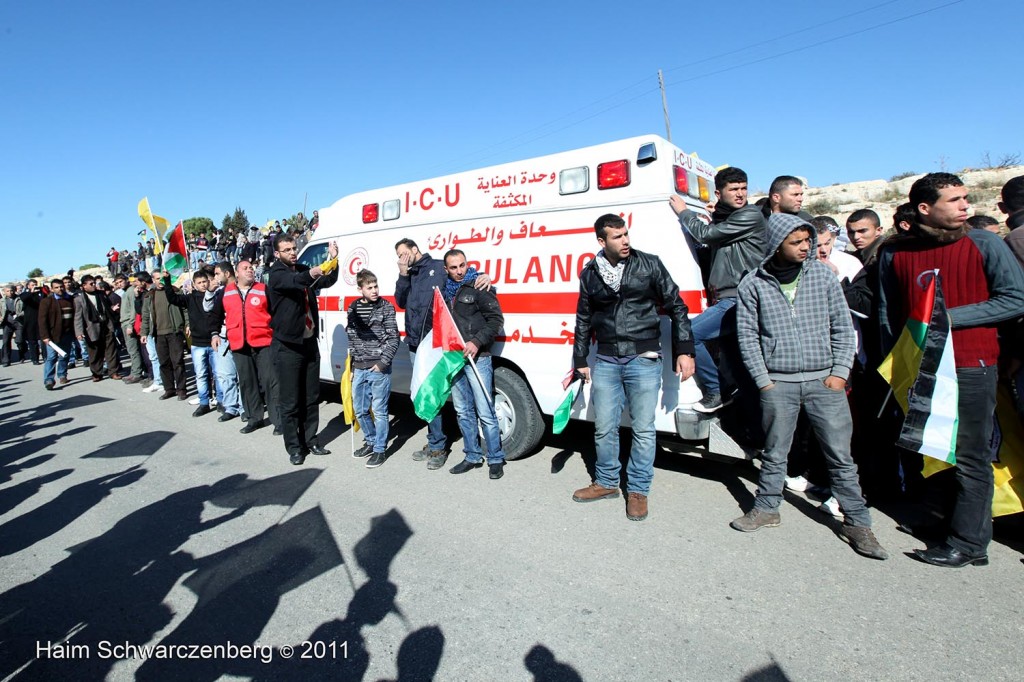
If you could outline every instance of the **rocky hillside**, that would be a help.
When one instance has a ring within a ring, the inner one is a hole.
[[[810,187],[805,191],[803,209],[814,215],[830,215],[842,226],[851,213],[862,208],[870,208],[878,213],[885,227],[891,227],[891,219],[896,207],[906,201],[910,187],[922,174],[917,174],[896,180],[872,180],[833,185],[826,187]],[[1006,219],[997,208],[1000,190],[1007,180],[1024,174],[1024,166],[1013,166],[999,169],[965,170],[957,173],[969,188],[973,215],[988,215],[1002,222]],[[763,195],[750,197],[752,203]]]

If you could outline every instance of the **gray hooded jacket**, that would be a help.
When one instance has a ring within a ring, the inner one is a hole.
[[[814,228],[797,215],[773,214],[768,221],[768,255],[757,270],[748,274],[740,284],[737,303],[737,324],[739,345],[744,363],[758,387],[763,388],[775,382],[801,382],[826,378],[830,375],[845,379],[849,378],[855,351],[855,338],[851,317],[840,283],[828,267],[816,260],[816,234]],[[777,279],[766,271],[764,266],[773,256],[788,235],[801,226],[809,227],[812,241],[809,258],[804,262],[793,303],[786,298]]]

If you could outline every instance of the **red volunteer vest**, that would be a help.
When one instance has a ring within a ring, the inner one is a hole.
[[[255,283],[248,292],[244,300],[237,286],[233,283],[226,286],[223,301],[228,340],[232,351],[238,351],[246,345],[257,348],[270,346],[272,336],[267,296],[263,283]]]

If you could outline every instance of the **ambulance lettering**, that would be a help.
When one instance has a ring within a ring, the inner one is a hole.
[[[577,256],[569,254],[551,256],[546,263],[540,256],[532,256],[528,261],[524,258],[500,258],[469,261],[469,265],[481,272],[486,272],[496,284],[519,284],[561,282],[567,283],[578,279],[584,267],[595,257],[595,253],[584,253]]]
[[[425,211],[429,210],[436,205],[440,205],[440,196],[441,192],[437,191],[431,187],[425,187],[417,195],[415,191],[405,193],[405,213],[410,212],[411,208],[420,208]],[[453,207],[457,206],[460,200],[460,183],[456,182],[454,185],[446,184],[443,191],[444,199],[444,204],[448,207]],[[412,196],[418,196],[414,200]]]

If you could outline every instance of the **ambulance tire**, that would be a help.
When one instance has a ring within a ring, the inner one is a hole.
[[[495,408],[502,433],[502,444],[506,459],[510,461],[524,457],[534,451],[544,434],[545,426],[540,409],[525,380],[512,370],[506,367],[497,367],[494,371]]]

